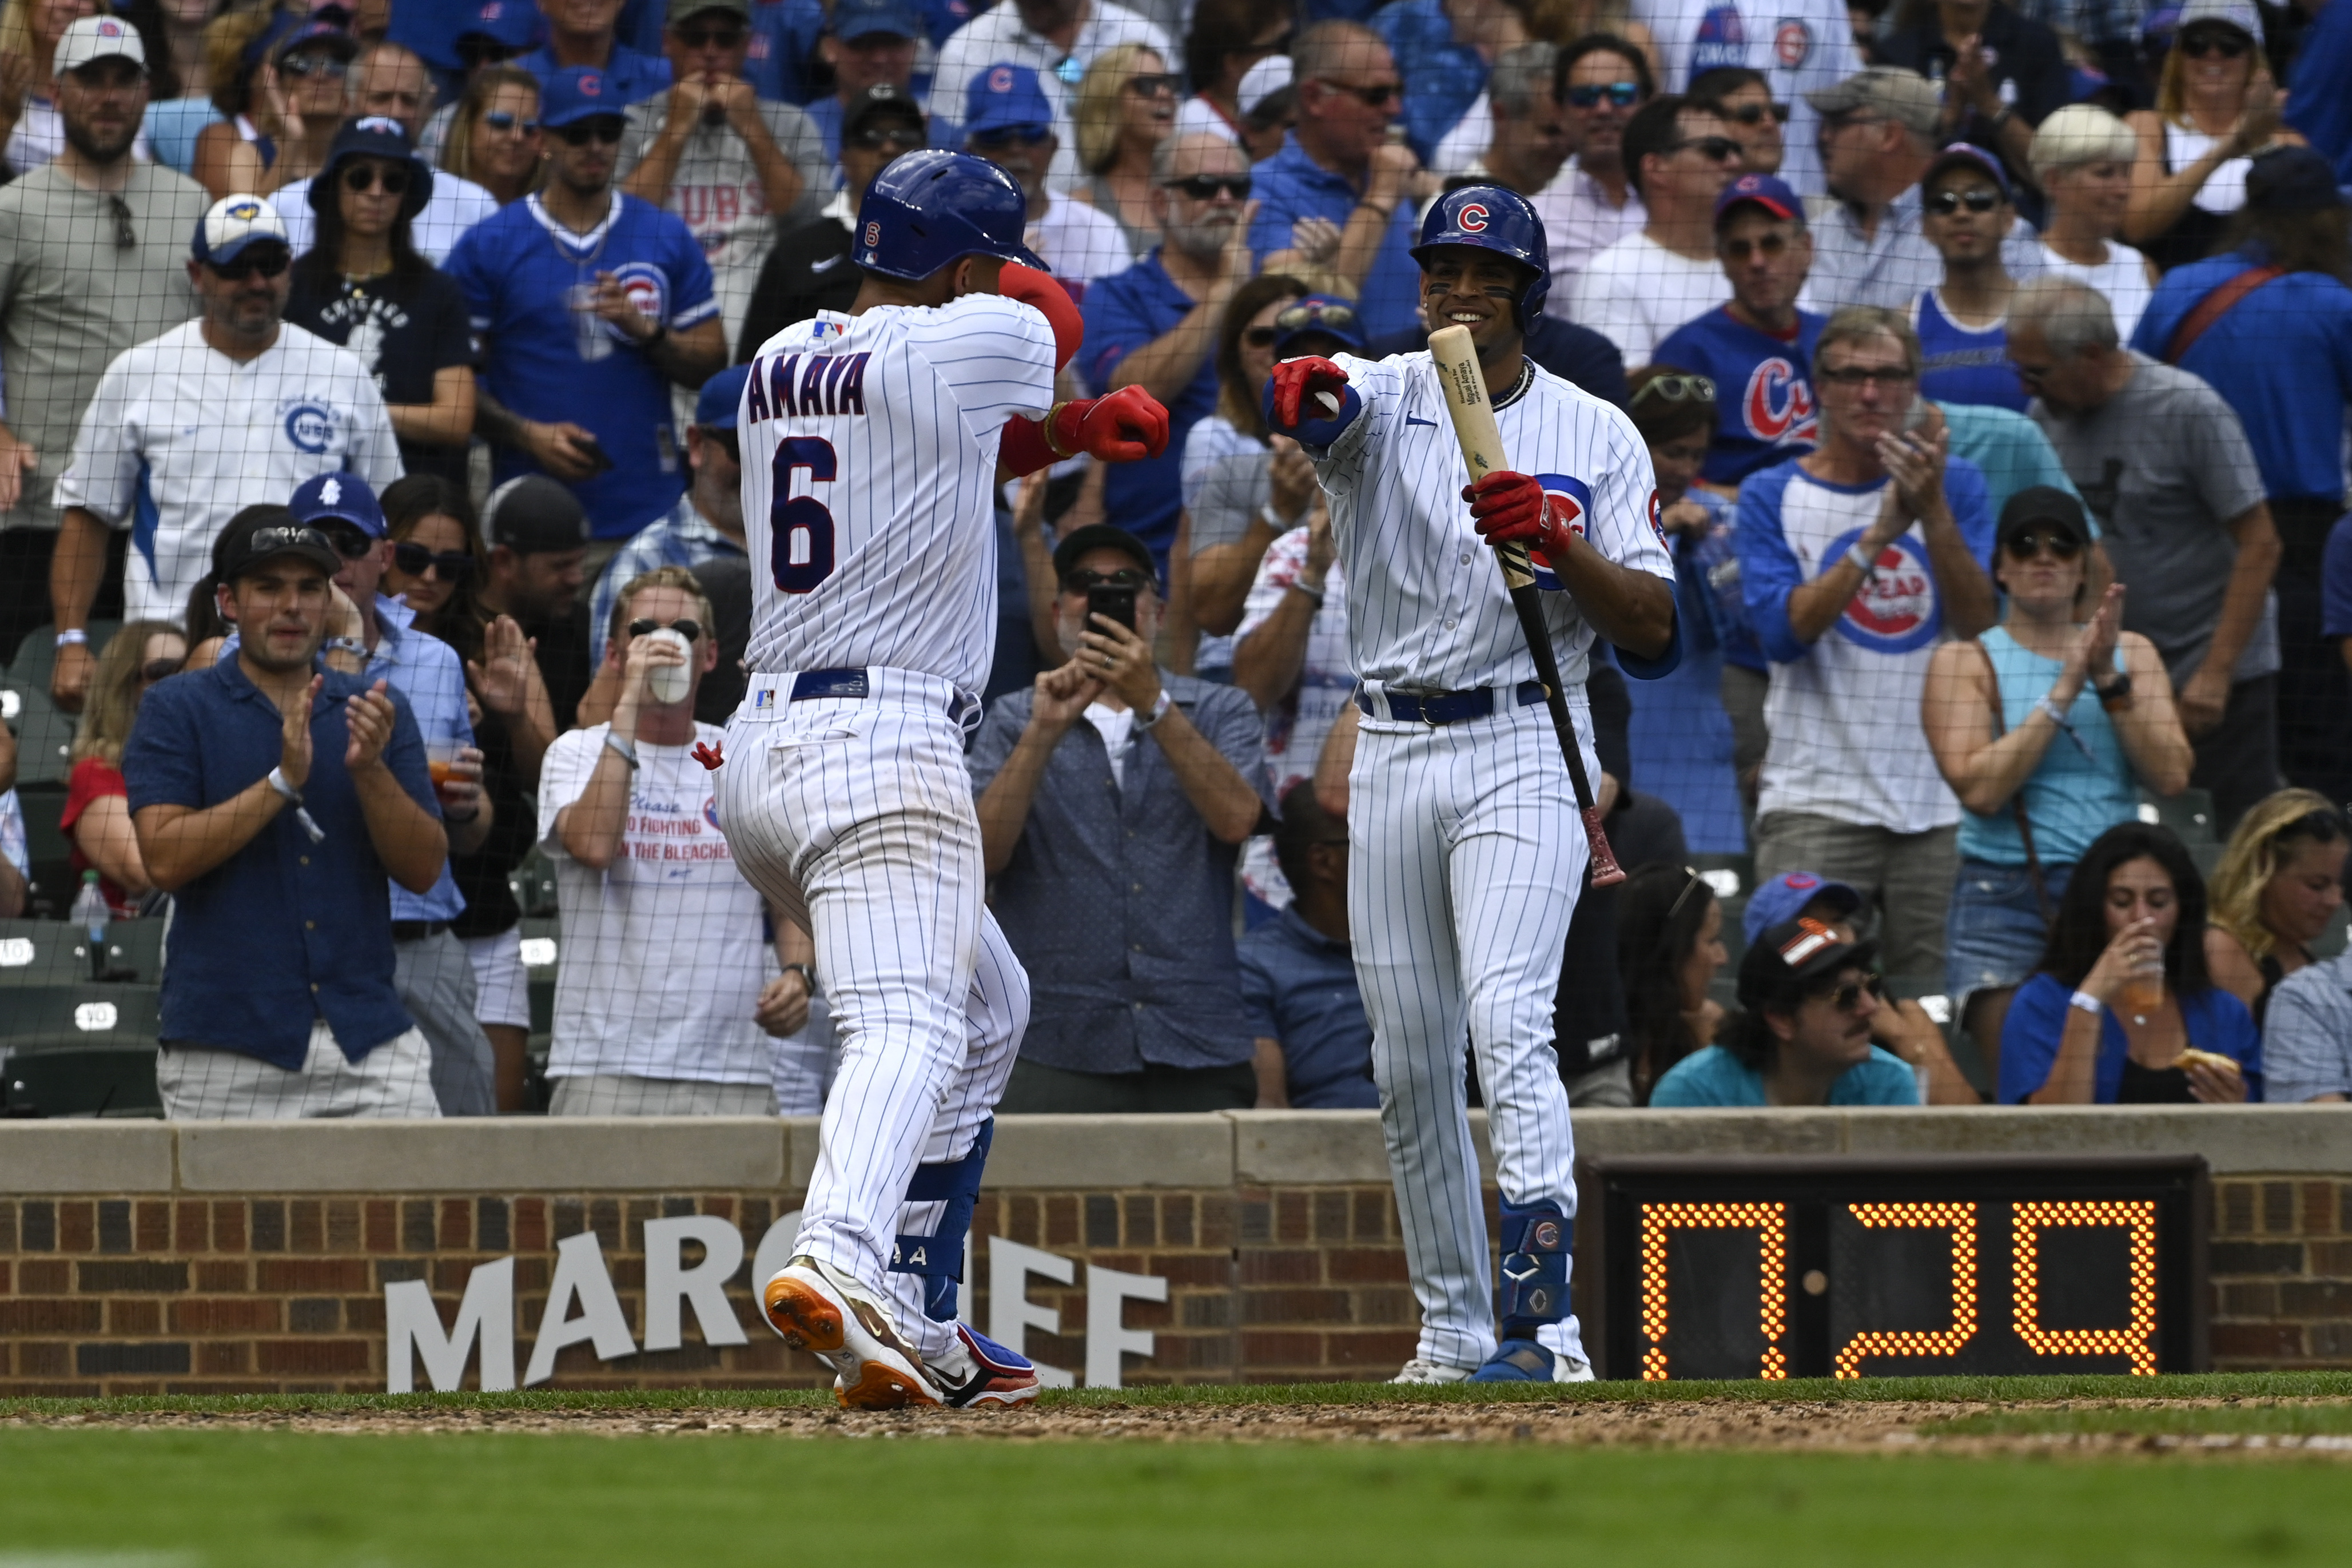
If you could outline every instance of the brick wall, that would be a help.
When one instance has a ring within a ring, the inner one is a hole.
[[[751,1342],[718,1349],[703,1345],[689,1310],[684,1347],[601,1363],[586,1344],[562,1351],[551,1386],[813,1387],[831,1378],[812,1358],[791,1352],[761,1323],[749,1289],[749,1261],[775,1215],[797,1205],[768,1194],[663,1195],[156,1198],[82,1196],[0,1200],[0,1394],[82,1394],[172,1392],[381,1391],[386,1386],[383,1286],[403,1279],[429,1281],[447,1323],[475,1264],[514,1255],[519,1367],[539,1329],[559,1237],[594,1231],[633,1333],[641,1335],[645,1221],[694,1213],[726,1218],[744,1234],[747,1263],[728,1294]],[[1169,1280],[1168,1302],[1129,1301],[1124,1326],[1157,1334],[1153,1360],[1129,1359],[1128,1382],[1284,1381],[1386,1375],[1412,1353],[1415,1316],[1387,1187],[986,1194],[973,1227],[1064,1256]],[[1038,1360],[1076,1370],[1084,1365],[1085,1272],[1068,1288],[1032,1276],[1029,1300],[1062,1310],[1062,1334],[1031,1333],[1027,1348]],[[976,1321],[988,1324],[988,1250],[982,1242]]]
[[[2209,1260],[2215,1298],[2210,1341],[2216,1370],[2352,1366],[2352,1183],[2326,1178],[2218,1178],[2214,1184],[2214,1230]]]

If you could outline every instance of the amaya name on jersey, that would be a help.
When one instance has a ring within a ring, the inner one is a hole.
[[[743,418],[746,423],[760,423],[772,418],[866,416],[865,377],[871,353],[862,352],[842,354],[813,352],[786,353],[769,359],[755,360],[751,374],[747,378]]]

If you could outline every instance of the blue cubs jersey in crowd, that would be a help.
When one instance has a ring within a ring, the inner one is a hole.
[[[569,421],[593,431],[614,467],[570,487],[586,511],[596,538],[624,538],[668,511],[687,486],[687,473],[667,379],[617,327],[576,307],[602,273],[611,272],[646,314],[680,331],[718,315],[712,276],[699,244],[679,217],[615,192],[614,211],[593,232],[579,237],[550,218],[536,195],[511,204],[466,234],[446,266],[467,297],[472,328],[481,342],[482,382],[488,394],[518,416],[544,422]],[[524,453],[495,447],[498,483],[538,469]]]
[[[1727,307],[1717,307],[1681,326],[1659,345],[1653,363],[1710,376],[1716,386],[1719,425],[1701,473],[1707,482],[1728,486],[1766,467],[1810,451],[1818,442],[1817,400],[1810,382],[1810,365],[1825,318],[1800,310],[1795,341],[1786,341],[1734,319]]]
[[[1970,329],[1954,321],[1945,309],[1937,289],[1924,291],[1915,302],[1912,317],[1921,345],[1923,366],[1919,387],[1922,395],[1938,404],[1967,404],[1997,406],[2023,414],[2031,400],[2006,356],[2005,320],[1982,329]]]

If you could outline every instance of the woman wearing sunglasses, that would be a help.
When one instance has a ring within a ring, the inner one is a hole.
[[[1959,862],[1948,918],[1946,991],[1991,1068],[2012,992],[2040,963],[2050,929],[2077,864],[2103,832],[2137,817],[2135,779],[2164,796],[2186,788],[2193,760],[2162,661],[2147,637],[2119,631],[2126,589],[2112,585],[2097,605],[2085,605],[2091,533],[2081,501],[2066,491],[2038,486],[2013,496],[2000,515],[1992,576],[2007,595],[2004,619],[1977,640],[1945,642],[1931,661],[1923,704],[1923,722],[1939,770],[1964,806],[1958,839]]]
[[[2111,828],[2086,847],[2061,900],[2038,971],[2015,994],[2002,1030],[1998,1099],[2003,1104],[2237,1103],[2263,1098],[2260,1037],[2245,1005],[2210,976],[2205,952],[2206,889],[2189,854],[2169,830],[2134,820]]]
[[[180,672],[189,649],[180,627],[162,621],[136,621],[121,626],[101,653],[70,752],[72,764],[60,826],[70,840],[70,865],[77,878],[85,870],[98,870],[101,893],[116,918],[138,917],[152,889],[132,826],[121,761],[142,700],[153,685]]]
[[[1181,84],[1157,52],[1141,44],[1129,43],[1108,49],[1089,66],[1074,96],[1072,112],[1079,162],[1087,178],[1072,195],[1118,222],[1134,258],[1145,256],[1160,242],[1160,227],[1152,211],[1152,168],[1156,148],[1174,131]]]
[[[216,201],[236,192],[268,195],[287,184],[319,172],[346,110],[346,80],[359,45],[338,26],[288,10],[265,8],[226,13],[207,30],[207,55],[215,79],[224,84],[213,96],[226,119],[205,128],[196,140],[191,173]]]
[[[2250,810],[2235,829],[2210,882],[2211,921],[2205,934],[2205,952],[2214,981],[2247,1005],[2258,1027],[2263,1025],[2271,994],[2281,980],[2315,962],[2311,950],[2343,903],[2342,877],[2352,841],[2352,824],[2326,797],[2312,790],[2290,788],[2272,795]]]
[[[2263,25],[2252,0],[2193,0],[2182,9],[2179,30],[2163,61],[2154,110],[2136,110],[2127,117],[2138,142],[2124,237],[2147,253],[2161,271],[2204,258],[2221,238],[2227,217],[2243,206],[2250,154],[2277,141],[2300,142],[2298,134],[2282,129],[2280,97],[2263,56]]]
[[[410,226],[431,194],[433,175],[395,121],[373,117],[353,122],[337,134],[323,173],[310,184],[308,201],[315,221],[315,244],[295,260],[286,320],[352,352],[375,374],[407,473],[434,473],[462,485],[475,411],[471,341],[466,302],[456,283],[425,262],[415,249]]]
[[[517,67],[499,65],[486,68],[473,78],[455,107],[438,157],[441,170],[482,185],[502,207],[536,191],[544,178],[543,139],[539,121],[541,95],[537,79]]]

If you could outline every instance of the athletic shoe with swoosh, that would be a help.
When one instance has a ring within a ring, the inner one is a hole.
[[[764,1315],[788,1344],[825,1360],[837,1372],[836,1396],[845,1408],[884,1409],[940,1405],[942,1396],[923,1371],[920,1358],[894,1329],[887,1301],[848,1273],[809,1255],[796,1256],[764,1286]]]

